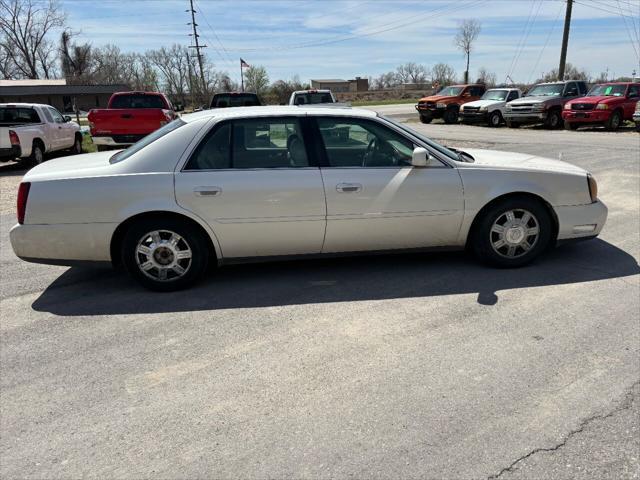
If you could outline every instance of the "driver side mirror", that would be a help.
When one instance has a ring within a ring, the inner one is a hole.
[[[71,117],[69,116],[64,116],[64,120],[65,122],[69,122],[71,121]]]
[[[425,148],[417,147],[413,149],[411,164],[414,167],[427,167],[429,163],[429,156],[428,152]]]

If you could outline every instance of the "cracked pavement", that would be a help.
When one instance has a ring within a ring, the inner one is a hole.
[[[159,295],[144,291],[122,274],[109,270],[44,266],[19,262],[8,245],[8,230],[14,221],[11,204],[21,171],[0,165],[0,478],[365,478],[488,479],[638,478],[640,346],[640,136],[632,132],[514,130],[412,123],[419,130],[452,146],[494,148],[563,158],[591,170],[599,182],[601,196],[611,213],[600,239],[557,249],[533,266],[517,270],[491,270],[460,253],[373,257],[237,266],[222,269],[191,291]]]

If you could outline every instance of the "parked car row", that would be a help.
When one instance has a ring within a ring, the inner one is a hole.
[[[584,125],[604,125],[607,130],[615,131],[626,121],[636,121],[636,125],[640,124],[634,114],[640,95],[640,83],[620,82],[598,84],[588,90],[586,82],[571,80],[536,84],[524,96],[518,88],[495,88],[487,90],[484,85],[478,84],[448,86],[440,90],[437,94],[420,99],[416,107],[422,123],[430,123],[433,119],[442,118],[446,124],[465,123],[485,123],[493,128],[505,124],[512,129],[523,125],[541,124],[550,129],[565,127],[572,130]]]
[[[41,163],[46,153],[64,150],[68,150],[74,154],[82,153],[82,136],[79,125],[68,116],[64,116],[54,107],[42,104],[14,103],[2,103],[0,107],[0,161],[4,162],[17,159],[35,164]]]

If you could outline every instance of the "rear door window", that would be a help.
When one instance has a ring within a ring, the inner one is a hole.
[[[167,108],[161,96],[155,95],[139,95],[133,94],[131,95],[119,95],[115,97],[111,103],[110,108],[119,109],[134,109],[153,108],[162,109]]]
[[[210,107],[213,108],[241,107],[242,106],[259,106],[260,102],[256,94],[217,94],[212,100]]]
[[[32,108],[8,107],[0,108],[0,123],[19,124],[41,123],[38,113]]]

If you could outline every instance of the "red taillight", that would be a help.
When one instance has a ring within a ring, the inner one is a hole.
[[[17,218],[19,224],[23,224],[25,216],[27,201],[30,189],[30,182],[24,182],[20,183],[18,192],[17,201]]]
[[[12,146],[20,146],[20,140],[16,132],[12,130],[9,130],[9,134],[10,142]]]

